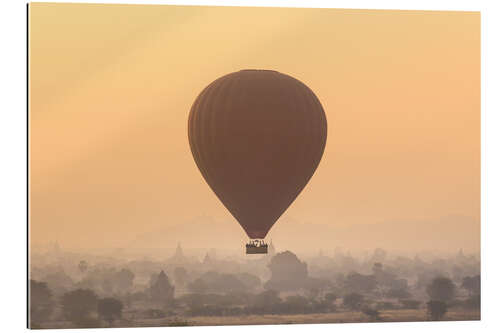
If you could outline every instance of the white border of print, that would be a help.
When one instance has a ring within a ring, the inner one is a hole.
[[[481,68],[482,142],[481,167],[482,177],[481,205],[482,227],[482,321],[469,322],[349,324],[287,325],[265,326],[232,326],[167,328],[172,332],[251,332],[255,331],[298,332],[309,330],[316,332],[349,332],[368,331],[376,333],[405,332],[441,332],[445,330],[456,332],[499,331],[500,319],[497,314],[500,279],[497,256],[500,251],[498,238],[500,217],[499,211],[500,155],[498,147],[500,129],[499,80],[500,74],[498,62],[500,58],[498,32],[500,31],[498,1],[423,0],[411,1],[366,1],[272,0],[166,1],[90,1],[108,3],[211,5],[338,8],[371,9],[458,10],[481,11],[482,49]],[[1,1],[1,27],[2,52],[0,52],[2,71],[1,79],[0,140],[0,220],[2,224],[1,251],[2,270],[0,312],[2,316],[2,329],[10,333],[26,330],[26,136],[26,12],[25,1]],[[127,330],[157,332],[163,332],[166,328],[130,328],[126,329],[112,329],[116,332]],[[77,332],[99,332],[92,329],[81,329]],[[74,0],[70,2],[89,2]],[[49,2],[65,2],[55,0]]]

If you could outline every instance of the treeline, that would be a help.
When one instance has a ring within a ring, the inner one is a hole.
[[[471,275],[457,274],[452,279],[449,275],[423,269],[417,276],[407,275],[403,266],[396,269],[381,262],[373,262],[370,271],[333,272],[316,276],[310,276],[308,264],[289,251],[285,251],[257,264],[264,265],[271,275],[263,281],[262,277],[246,272],[232,273],[210,270],[204,272],[189,266],[169,266],[168,275],[163,269],[150,274],[145,283],[144,275],[151,271],[144,268],[141,272],[141,281],[137,280],[136,272],[126,267],[92,266],[82,261],[75,264],[79,271],[79,279],[75,281],[61,269],[50,271],[39,279],[31,279],[30,284],[30,318],[32,327],[48,327],[60,322],[59,327],[89,327],[134,326],[135,322],[148,319],[188,318],[194,316],[233,316],[275,314],[306,314],[351,311],[363,313],[369,321],[384,320],[383,311],[401,309],[428,311],[428,320],[443,320],[450,309],[480,310],[480,274]],[[180,325],[187,324],[183,320],[174,322]],[[455,271],[460,271],[460,266],[456,265]]]

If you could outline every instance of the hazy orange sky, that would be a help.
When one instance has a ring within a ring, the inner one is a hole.
[[[211,230],[210,216],[233,238],[222,241],[229,247],[240,246],[246,235],[205,183],[192,158],[187,137],[187,119],[190,108],[198,93],[213,80],[232,71],[251,68],[272,69],[291,75],[308,85],[320,99],[328,120],[328,138],[323,158],[311,181],[270,232],[270,237],[286,245],[293,223],[302,225],[302,236],[310,246],[333,247],[339,243],[352,247],[362,242],[374,247],[382,243],[404,249],[458,248],[479,251],[480,191],[480,13],[468,12],[209,7],[150,5],[54,4],[32,3],[30,7],[30,219],[31,240],[36,244],[56,240],[68,248],[147,246],[136,239],[143,234],[165,235],[165,243],[191,238],[184,226],[194,220]],[[199,234],[195,240],[203,246],[214,238]],[[424,239],[426,231],[435,235]],[[363,235],[352,230],[367,230]],[[377,230],[377,239],[370,230]]]

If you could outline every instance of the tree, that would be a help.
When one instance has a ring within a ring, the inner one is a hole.
[[[308,290],[310,297],[314,299],[321,294],[326,290],[331,289],[332,285],[331,281],[330,281],[326,279],[307,277],[304,282],[304,288]]]
[[[318,288],[312,287],[307,290],[307,294],[308,298],[312,301],[316,299],[320,294],[320,290]]]
[[[123,304],[120,300],[113,298],[103,298],[98,301],[97,308],[98,314],[100,318],[106,321],[111,325],[114,320],[121,318],[122,314]]]
[[[406,288],[390,288],[385,294],[385,296],[389,298],[406,299],[410,298],[412,296]]]
[[[294,295],[292,296],[288,296],[283,303],[281,307],[283,313],[292,314],[306,313],[308,312],[308,308],[309,302],[307,298],[303,296],[298,295]]]
[[[337,298],[337,295],[333,293],[327,293],[324,295],[324,299],[331,304],[335,302]]]
[[[336,311],[336,307],[335,303],[331,303],[325,300],[325,299],[322,299],[318,300],[310,300],[310,304],[308,306],[308,312],[311,313],[321,313],[334,312]]]
[[[45,282],[40,282],[30,279],[30,292],[29,296],[30,316],[30,325],[33,326],[33,323],[38,323],[49,318],[52,313],[54,309],[54,302],[52,298],[52,293]]]
[[[260,293],[255,296],[252,306],[251,311],[255,313],[261,314],[266,313],[276,313],[278,308],[281,303],[281,299],[278,292],[274,290],[267,290]]]
[[[441,320],[447,311],[447,305],[445,302],[437,300],[432,300],[428,302],[427,303],[427,311],[432,321],[433,320]]]
[[[96,294],[91,290],[87,289],[76,289],[78,290],[71,291],[64,294],[61,301],[62,306],[63,316],[68,320],[79,326],[85,325],[89,324],[91,317],[92,312],[96,311],[98,298]]]
[[[379,262],[377,262],[373,264],[372,268],[372,272],[377,285],[381,286],[390,287],[388,288],[394,287],[398,283],[396,279],[396,275],[385,269],[384,268],[383,264]]]
[[[479,294],[475,294],[464,301],[464,307],[468,309],[476,309],[480,310],[481,306],[481,295]]]
[[[351,293],[343,297],[343,305],[347,308],[353,310],[359,310],[361,307],[364,299],[363,295],[356,293]]]
[[[301,262],[296,255],[289,251],[285,251],[277,254],[272,258],[268,266],[271,272],[271,279],[264,284],[264,288],[270,290],[284,291],[293,290],[304,288],[307,282],[308,273],[307,269],[307,265],[305,262]]]
[[[337,295],[331,292],[328,292],[330,293],[326,293],[323,297],[323,301],[322,302],[325,306],[325,310],[332,312],[335,312],[336,310],[336,305]]]
[[[455,295],[455,290],[456,288],[452,281],[448,278],[442,277],[435,277],[431,282],[426,289],[427,293],[432,300],[438,301],[447,302],[453,299]]]
[[[230,274],[221,274],[220,278],[218,282],[220,284],[219,290],[224,290],[225,293],[232,292],[243,292],[247,290],[247,288],[245,284],[239,279],[234,275]],[[225,286],[225,288],[220,288],[220,287]]]
[[[367,293],[373,291],[377,285],[377,283],[374,275],[363,275],[355,272],[348,275],[345,283],[345,287],[349,290],[353,292],[362,292]]]
[[[463,278],[461,286],[469,292],[469,296],[480,294],[481,280],[480,275],[475,275],[477,276],[468,276]]]
[[[255,289],[261,285],[261,281],[260,278],[252,274],[248,273],[241,273],[237,275],[238,280],[239,280],[245,285],[246,289],[251,290]]]
[[[147,288],[145,291],[139,291],[131,293],[130,292],[126,294],[123,298],[124,302],[125,307],[131,307],[134,302],[143,302],[148,300],[149,299],[148,295],[147,290],[148,292]]]

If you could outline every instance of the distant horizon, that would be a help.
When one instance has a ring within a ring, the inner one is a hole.
[[[392,249],[382,248],[368,248],[353,250],[341,247],[332,249],[324,248],[313,249],[304,251],[277,247],[276,253],[289,251],[298,255],[302,255],[308,258],[322,255],[326,257],[333,257],[336,250],[340,250],[343,255],[349,255],[355,258],[365,257],[377,249],[382,249],[387,251],[388,257],[393,259],[399,257],[414,257],[416,256],[429,259],[439,257],[446,257],[455,256],[461,253],[466,256],[472,256],[477,257],[481,255],[480,251],[468,251],[458,247],[456,250],[442,251],[425,250],[405,251],[400,251]],[[95,248],[73,248],[60,246],[60,252],[65,253],[110,257],[123,257],[129,259],[132,257],[137,258],[148,258],[157,260],[161,257],[167,259],[175,255],[176,247],[167,247],[163,248],[155,247],[147,247],[130,249],[109,247]],[[186,257],[203,257],[211,251],[215,250],[219,258],[239,257],[253,260],[266,255],[258,255],[252,256],[245,254],[244,247],[237,249],[232,248],[202,247],[198,248],[186,247],[182,247]],[[58,242],[54,241],[45,243],[33,244],[31,251],[40,254],[49,253],[54,251],[51,247]],[[156,251],[162,251],[161,255],[157,255]]]
[[[138,233],[134,239],[129,241],[125,240],[112,246],[98,246],[94,249],[130,249],[134,250],[145,249],[175,249],[178,243],[187,248],[217,248],[217,246],[211,245],[213,241],[221,241],[225,243],[219,243],[219,249],[233,250],[235,252],[241,251],[248,238],[240,229],[238,225],[234,225],[235,221],[225,218],[218,219],[208,215],[200,215],[174,225],[159,227],[154,230],[144,230]],[[282,217],[284,223],[274,231],[272,230],[266,239],[268,243],[274,240],[275,245],[282,243],[288,248],[293,246],[298,252],[309,253],[321,250],[332,251],[336,248],[341,248],[359,253],[376,248],[384,248],[394,252],[405,253],[422,253],[426,252],[447,253],[453,253],[461,249],[470,253],[480,253],[480,247],[471,246],[466,243],[461,243],[451,232],[448,236],[447,246],[449,250],[443,249],[436,246],[432,247],[432,242],[426,246],[410,248],[406,246],[392,247],[390,243],[384,246],[375,241],[370,243],[369,239],[372,235],[368,235],[367,239],[363,240],[363,247],[357,247],[339,244],[331,246],[323,243],[313,245],[309,243],[305,246],[299,242],[297,236],[292,240],[280,238],[280,232],[286,232],[287,237],[294,234],[292,227],[312,228],[317,227],[325,227],[329,230],[335,230],[337,234],[332,233],[335,239],[339,238],[338,232],[346,232],[353,228],[361,229],[366,227],[377,228],[377,226],[388,224],[397,224],[397,221],[390,221],[366,223],[361,223],[340,228],[325,223],[303,222],[288,216]],[[168,230],[173,229],[189,230],[189,222],[197,221],[195,225],[191,226],[191,231],[198,230],[202,237],[193,237],[195,232],[183,232],[184,242],[181,237],[179,240],[164,247],[152,244],[146,240],[139,240],[150,235],[156,238],[165,236],[169,240],[176,236],[169,235]],[[468,232],[473,233],[479,231],[474,227],[476,222],[471,217],[459,216],[448,216],[441,219],[451,221],[455,218],[462,220],[460,226],[470,228]],[[73,246],[69,245],[62,239],[58,240],[54,239],[50,241],[38,242],[38,244],[49,244],[57,241],[61,246],[67,249],[81,250],[86,248],[91,249],[87,245]],[[439,234],[450,227],[449,223],[444,226],[434,226],[435,235],[440,238]],[[227,228],[223,240],[217,239],[217,234],[223,228]],[[406,236],[405,245],[409,238],[415,239],[415,233],[401,235]],[[297,233],[306,239],[307,239],[303,232]],[[414,224],[418,224],[418,221],[409,221]],[[232,238],[232,242],[228,242],[228,238]],[[214,223],[218,228],[214,229]],[[32,246],[38,245],[32,242]],[[450,244],[454,244],[452,249]]]

